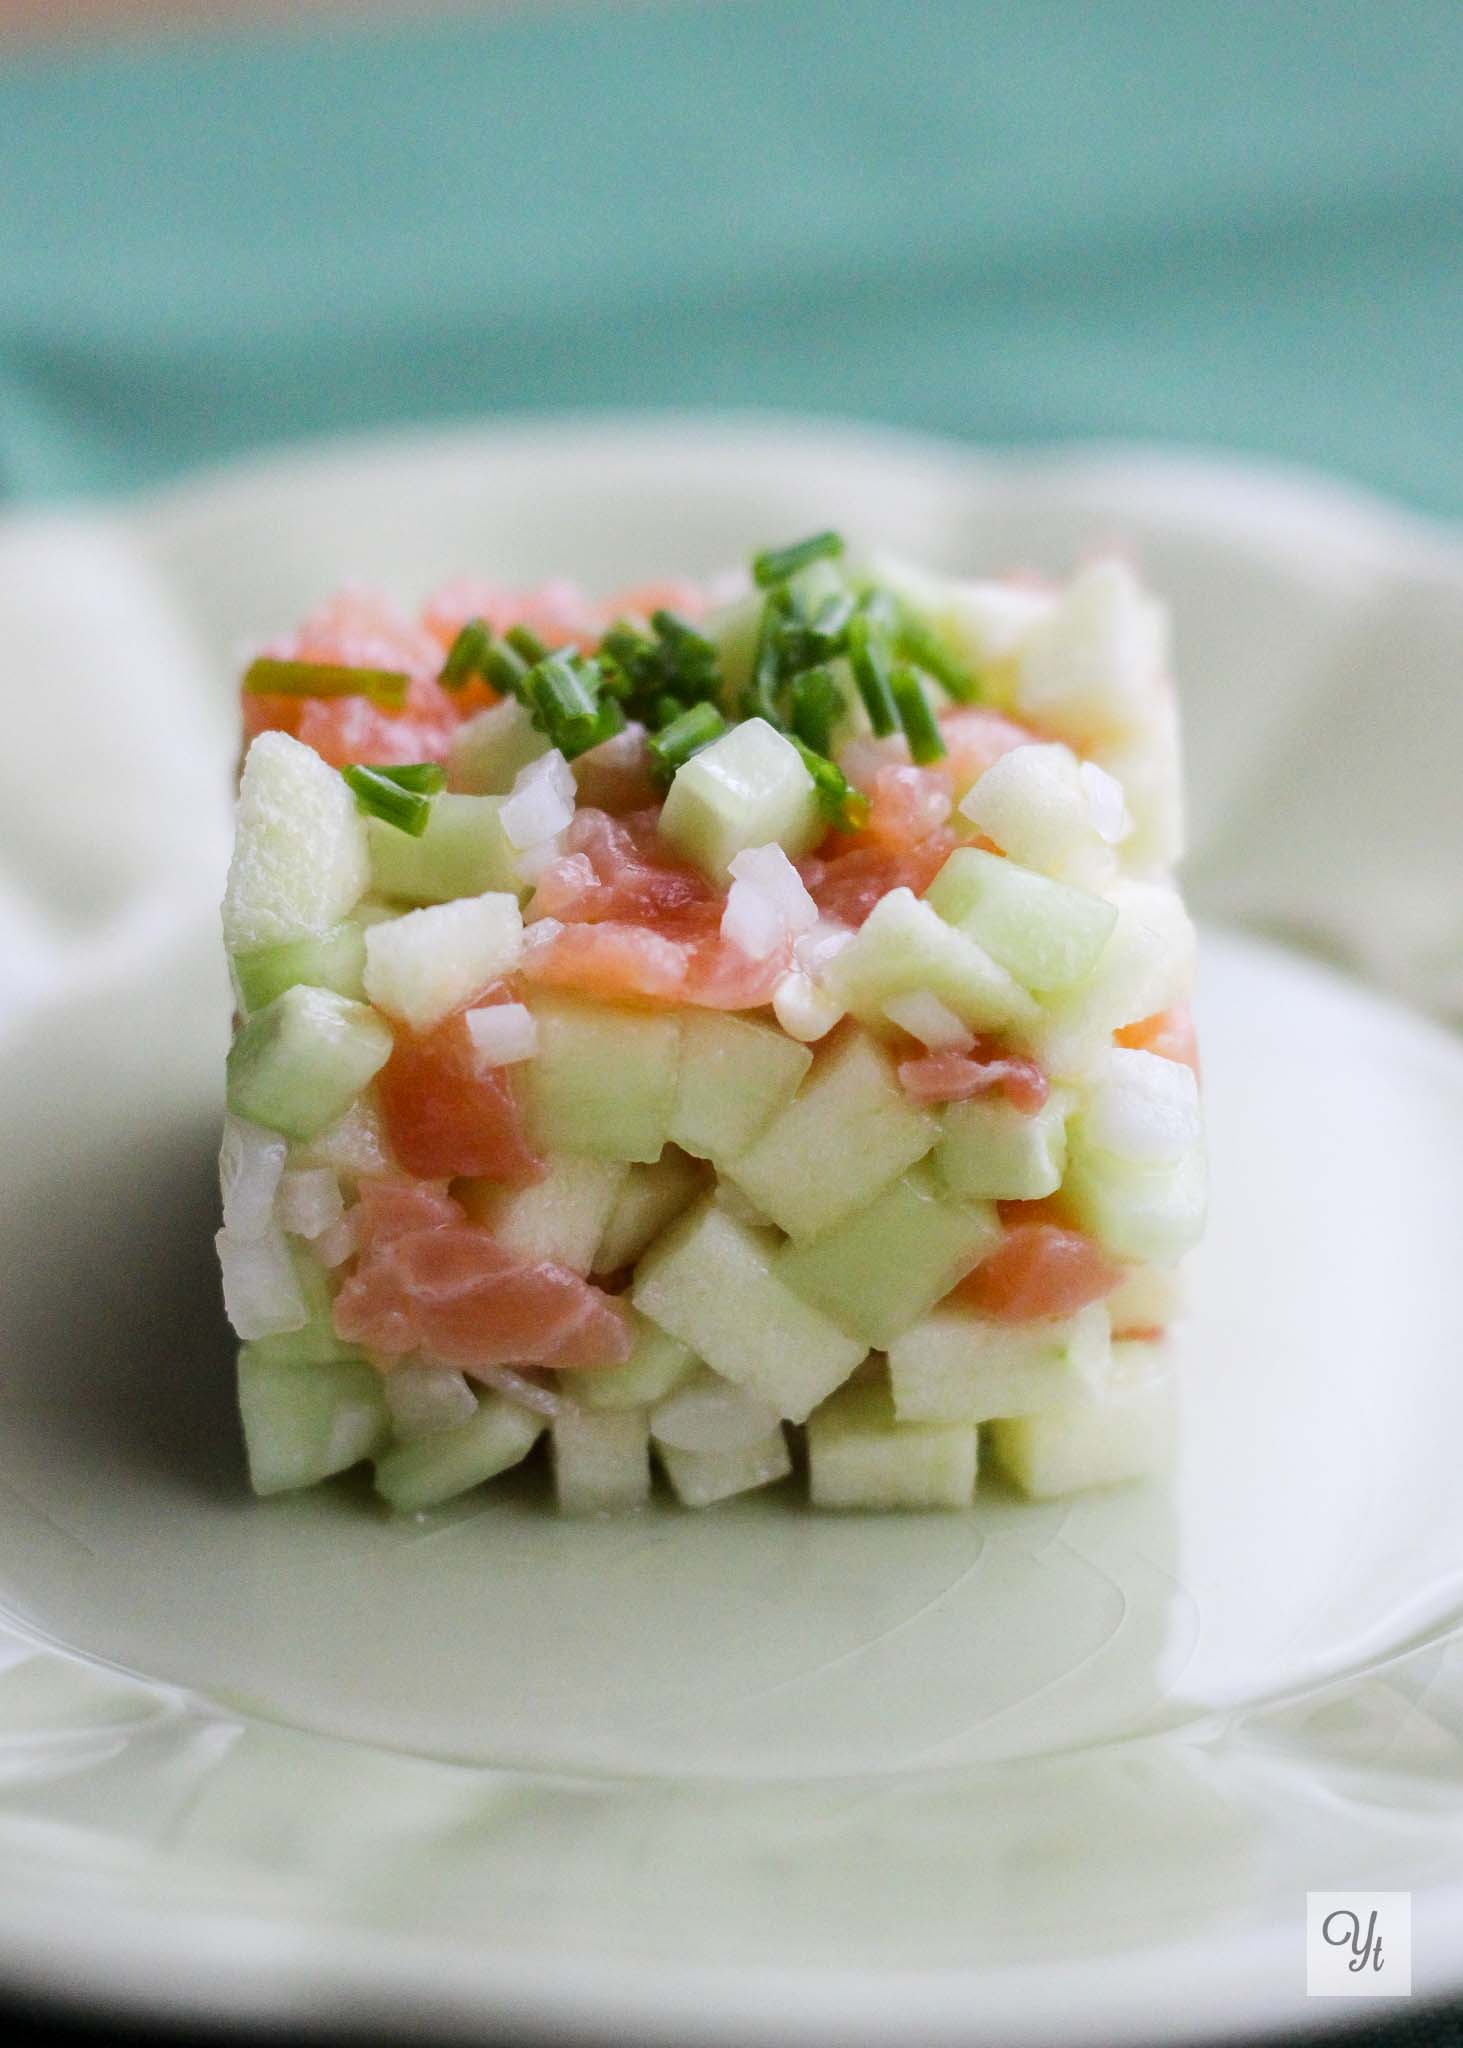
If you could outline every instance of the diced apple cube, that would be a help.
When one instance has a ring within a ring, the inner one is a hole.
[[[533,723],[530,713],[517,699],[508,698],[466,719],[453,734],[446,765],[451,792],[501,796],[511,791],[517,772],[549,751],[550,738]]]
[[[889,1348],[890,1381],[896,1411],[901,1420],[936,1420],[978,1423],[1000,1416],[1021,1415],[1095,1396],[1106,1382],[1110,1365],[1110,1325],[1106,1307],[1099,1302],[1068,1317],[1010,1324],[955,1308],[939,1309],[906,1331]]]
[[[347,915],[370,883],[365,823],[343,778],[311,749],[283,732],[269,731],[254,739],[246,758],[238,799],[235,841],[223,906],[224,940],[230,953],[244,953],[323,935]]]
[[[1163,609],[1142,591],[1131,569],[1118,559],[1093,563],[1071,581],[1055,608],[1033,628],[1020,651],[1016,711],[1044,729],[1082,745],[1143,731],[1152,720],[1154,701],[1166,687],[1167,631]]]
[[[992,1200],[1038,1200],[1057,1191],[1063,1179],[1066,1157],[1065,1119],[1072,1099],[1065,1090],[1053,1090],[1038,1112],[1026,1113],[996,1093],[949,1105],[941,1113],[942,1134],[931,1163],[950,1194]]]
[[[928,903],[903,887],[892,890],[878,902],[853,939],[830,960],[823,977],[829,994],[857,1018],[877,1028],[886,1022],[885,1005],[891,998],[915,992],[929,993],[975,1031],[998,1031],[1034,1022],[1039,1014],[1035,1002],[1010,973],[964,933],[950,924]]]
[[[855,1368],[867,1349],[789,1289],[773,1272],[775,1249],[765,1235],[733,1222],[720,1207],[708,1200],[665,1234],[640,1263],[633,1290],[634,1306],[686,1344],[723,1377],[769,1401],[786,1418],[799,1421]]]
[[[1114,1032],[1186,999],[1192,991],[1196,953],[1193,925],[1173,887],[1123,880],[1113,884],[1109,894],[1119,913],[1111,936],[1087,981],[1043,1000],[1041,1022],[1029,1036],[1032,1053],[1051,1078],[1078,1078],[1104,1065]]]
[[[1176,1160],[1149,1165],[1133,1163],[1090,1145],[1078,1116],[1069,1125],[1069,1162],[1063,1193],[1078,1226],[1095,1238],[1114,1258],[1124,1262],[1172,1264],[1195,1244],[1202,1232],[1207,1206],[1207,1167],[1204,1146],[1199,1141]]]
[[[418,1032],[426,1032],[517,965],[523,946],[523,924],[516,895],[494,892],[417,910],[366,931],[365,988],[373,1004]]]
[[[387,1425],[380,1375],[363,1361],[318,1362],[307,1365],[278,1364],[260,1357],[251,1345],[240,1352],[238,1390],[252,1487],[257,1494],[269,1495],[315,1484],[372,1456],[384,1438]]]
[[[470,1420],[477,1411],[477,1397],[465,1374],[447,1367],[410,1362],[396,1366],[383,1376],[383,1389],[394,1438],[401,1443],[448,1430]]]
[[[644,1410],[628,1410],[597,1413],[563,1411],[552,1424],[552,1449],[557,1500],[561,1512],[574,1515],[598,1515],[627,1512],[643,1506],[650,1496],[649,1432]]]
[[[558,1375],[564,1393],[582,1407],[598,1411],[651,1408],[696,1371],[700,1362],[690,1347],[642,1314],[631,1310],[632,1350],[629,1358],[618,1366],[590,1369],[568,1369]]]
[[[1022,1417],[994,1421],[990,1427],[991,1450],[998,1464],[1026,1494],[1041,1499],[1165,1472],[1171,1464],[1177,1440],[1178,1379],[1164,1346],[1154,1342],[1115,1342],[1109,1384],[1098,1397]]]
[[[1046,993],[1082,982],[1093,970],[1117,920],[1117,908],[1106,900],[978,848],[956,848],[926,892],[926,901],[947,921],[966,934],[1031,992]]]
[[[882,1349],[944,1297],[999,1241],[1002,1229],[993,1206],[944,1198],[929,1170],[917,1165],[862,1211],[809,1242],[783,1248],[773,1268],[781,1280],[867,1346]]]
[[[1196,1075],[1187,1065],[1138,1049],[1114,1047],[1087,1090],[1080,1110],[1087,1144],[1136,1164],[1172,1163],[1195,1145],[1203,1134]]]
[[[501,825],[502,797],[447,793],[432,798],[426,830],[415,837],[376,817],[368,821],[370,864],[375,889],[385,896],[413,904],[434,904],[491,892],[526,893],[517,871],[515,851]]]
[[[708,1453],[741,1450],[764,1441],[779,1428],[779,1414],[770,1403],[703,1366],[656,1404],[650,1415],[650,1431],[657,1444],[683,1450]]]
[[[864,1033],[850,1028],[819,1056],[798,1094],[741,1157],[722,1164],[721,1170],[759,1209],[798,1240],[815,1237],[868,1205],[887,1185],[929,1151],[940,1133],[937,1121],[905,1097],[890,1057]]]
[[[234,1039],[227,1060],[228,1107],[236,1115],[298,1140],[309,1140],[339,1119],[390,1057],[393,1041],[388,1027],[369,1007],[323,989],[294,985],[249,1019]]]
[[[586,1276],[629,1169],[623,1162],[556,1153],[547,1159],[541,1179],[513,1189],[487,1180],[464,1182],[456,1190],[470,1217],[488,1228],[502,1248],[531,1261],[549,1260]]]
[[[775,1114],[791,1101],[813,1061],[809,1051],[769,1025],[720,1012],[694,1009],[682,1022],[682,1055],[670,1136],[687,1154],[710,1160],[730,1159],[745,1151]]]
[[[734,1450],[719,1452],[695,1452],[657,1444],[657,1454],[676,1495],[683,1506],[701,1508],[773,1483],[791,1474],[792,1465],[784,1432],[779,1428],[760,1442]]]
[[[808,1418],[807,1435],[811,1499],[817,1507],[839,1510],[951,1509],[969,1506],[976,1486],[978,1452],[976,1431],[970,1424],[943,1422],[905,1422],[897,1419],[887,1388],[878,1380],[842,1387]]]
[[[674,1015],[624,1009],[566,998],[537,995],[533,1007],[539,1030],[539,1052],[528,1068],[537,1140],[543,1151],[562,1151],[607,1159],[648,1162],[658,1159],[669,1137],[679,1066],[680,1020]]]
[[[1115,1336],[1122,1337],[1163,1330],[1183,1312],[1186,1300],[1186,1274],[1183,1264],[1161,1265],[1149,1263],[1127,1267],[1119,1284],[1108,1297],[1107,1305]]]
[[[743,849],[777,843],[793,859],[813,850],[826,830],[811,776],[793,744],[760,717],[742,721],[678,769],[662,808],[658,830],[669,846],[718,882],[726,880],[732,858]]]
[[[591,1270],[597,1275],[611,1274],[635,1263],[648,1246],[699,1196],[705,1184],[705,1170],[672,1144],[656,1162],[629,1164],[619,1185],[594,1254]]]
[[[478,1486],[522,1461],[544,1430],[545,1418],[494,1392],[480,1397],[475,1414],[463,1423],[395,1446],[377,1460],[375,1476],[376,1491],[399,1512],[420,1512],[443,1503]]]
[[[1004,754],[980,775],[958,808],[1011,859],[1054,879],[1094,891],[1104,888],[1116,872],[1115,855],[1098,830],[1077,756],[1062,743],[1027,743]]]

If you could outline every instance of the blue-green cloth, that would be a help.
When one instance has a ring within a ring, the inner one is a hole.
[[[722,4],[575,7],[9,54],[0,72],[0,495],[15,499],[133,487],[254,446],[342,428],[571,407],[757,406],[862,416],[996,441],[1132,435],[1216,445],[1327,466],[1449,515],[1463,511],[1460,221],[1463,217],[1463,6],[1448,0],[722,0]]]

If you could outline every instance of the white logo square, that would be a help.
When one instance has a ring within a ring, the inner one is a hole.
[[[1312,1996],[1355,1997],[1394,1997],[1411,1995],[1411,1892],[1307,1892],[1307,1995]]]

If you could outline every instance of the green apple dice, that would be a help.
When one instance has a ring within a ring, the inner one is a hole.
[[[1093,970],[1117,920],[1117,908],[1103,898],[1056,881],[1032,869],[977,848],[956,848],[928,889],[925,900],[947,921],[976,942],[1030,992],[1047,993],[1082,982]]]
[[[490,892],[527,893],[516,868],[516,854],[501,824],[502,797],[447,792],[432,798],[426,830],[416,838],[378,817],[368,820],[370,869],[373,886],[382,896],[417,905],[443,903]]]
[[[658,1159],[669,1137],[676,1094],[681,1025],[676,1015],[622,1009],[572,999],[539,995],[532,1004],[538,1027],[538,1053],[527,1065],[536,1136],[542,1148],[616,1160],[650,1162]]]
[[[360,1359],[359,1348],[336,1337],[332,1319],[333,1292],[330,1278],[310,1251],[300,1244],[290,1245],[289,1256],[306,1318],[300,1328],[255,1339],[247,1348],[252,1361],[262,1365],[306,1366]]]
[[[370,883],[365,823],[345,782],[312,750],[282,732],[265,732],[251,744],[241,780],[234,847],[223,906],[224,941],[231,954],[246,953],[324,934],[348,914]]]
[[[936,1120],[905,1097],[890,1057],[865,1034],[850,1031],[831,1043],[814,1064],[798,1094],[744,1154],[723,1166],[723,1172],[760,1210],[796,1239],[813,1238],[869,1205],[878,1193],[931,1149],[940,1131]]]
[[[564,1392],[580,1406],[598,1411],[652,1407],[695,1372],[700,1364],[690,1346],[632,1309],[632,1352],[621,1366],[566,1370],[559,1376]]]
[[[588,1274],[629,1169],[623,1162],[566,1154],[550,1155],[540,1180],[510,1189],[489,1181],[471,1182],[458,1192],[472,1219],[485,1225],[504,1249],[531,1261],[550,1260],[583,1275]]]
[[[523,947],[523,926],[516,895],[494,892],[412,911],[392,921],[372,926],[365,934],[365,988],[373,1004],[417,1032],[426,1032],[517,965]]]
[[[481,1396],[474,1416],[459,1425],[397,1444],[376,1460],[375,1487],[389,1505],[400,1512],[420,1512],[443,1503],[483,1483],[522,1461],[544,1430],[544,1418],[493,1392]]]
[[[698,753],[676,772],[661,813],[658,830],[669,847],[717,881],[725,881],[732,858],[744,849],[776,843],[793,859],[812,851],[826,830],[812,778],[793,744],[761,718],[749,718]]]
[[[527,709],[515,699],[508,698],[468,718],[453,734],[446,767],[451,792],[481,795],[508,795],[519,771],[549,750],[548,735],[535,726]]]
[[[632,1292],[636,1308],[686,1344],[723,1377],[770,1401],[782,1416],[798,1422],[854,1369],[867,1349],[783,1284],[774,1270],[775,1247],[766,1234],[737,1223],[708,1200],[673,1227],[641,1261]]]
[[[655,1448],[672,1488],[683,1506],[701,1508],[774,1483],[790,1474],[792,1466],[785,1435],[780,1427],[758,1442],[726,1451],[706,1452],[688,1451],[660,1443]]]
[[[936,1420],[978,1423],[1000,1416],[1022,1415],[1092,1397],[1106,1382],[1110,1364],[1110,1326],[1106,1307],[1099,1302],[1069,1317],[1013,1324],[997,1321],[960,1308],[939,1309],[901,1334],[889,1347],[890,1382],[896,1411],[902,1420]]]
[[[244,1012],[258,1011],[290,987],[301,984],[325,988],[356,1000],[364,998],[365,934],[360,922],[346,919],[318,936],[303,938],[236,955],[232,962],[235,985]]]
[[[880,899],[853,939],[830,961],[824,977],[829,994],[853,1015],[877,1028],[886,1022],[884,1005],[891,999],[914,992],[928,992],[974,1031],[997,1031],[1034,1021],[1039,1013],[1033,999],[999,962],[907,888],[896,888]]]
[[[276,1363],[260,1355],[256,1347],[246,1345],[240,1353],[238,1387],[251,1484],[257,1493],[266,1495],[313,1485],[373,1455],[386,1436],[387,1422],[380,1375],[363,1361],[316,1362],[306,1365]]]
[[[551,1433],[556,1494],[561,1512],[577,1515],[621,1513],[644,1505],[650,1494],[649,1434],[644,1411],[629,1410],[588,1413],[566,1410],[553,1421]]]
[[[591,1270],[597,1275],[609,1275],[633,1264],[661,1232],[697,1198],[705,1184],[705,1170],[674,1146],[668,1146],[657,1161],[625,1166],[594,1252]]]
[[[1207,1211],[1207,1168],[1203,1144],[1196,1144],[1175,1161],[1151,1165],[1135,1164],[1087,1144],[1078,1119],[1073,1119],[1070,1160],[1064,1192],[1075,1221],[1120,1262],[1172,1264],[1199,1240]]]
[[[693,1010],[684,1018],[681,1063],[670,1135],[685,1152],[711,1161],[728,1160],[745,1151],[774,1115],[792,1099],[813,1061],[809,1050],[768,1025],[721,1012]]]
[[[249,1019],[231,1045],[227,1065],[227,1101],[234,1114],[296,1139],[311,1139],[340,1117],[390,1057],[393,1041],[388,1027],[370,1008],[327,990],[299,985],[290,988]]]
[[[1039,1111],[1026,1113],[995,1093],[948,1105],[941,1113],[941,1135],[932,1163],[946,1189],[953,1195],[998,1200],[1037,1200],[1052,1194],[1062,1185],[1066,1160],[1066,1116],[1071,1099],[1064,1091],[1053,1090]]]
[[[888,1388],[877,1380],[842,1387],[808,1418],[807,1437],[811,1495],[815,1505],[830,1509],[946,1509],[967,1507],[973,1498],[977,1473],[977,1435],[972,1425],[946,1422],[906,1422],[896,1419]]]
[[[991,1450],[998,1464],[1023,1491],[1034,1497],[1049,1497],[1164,1472],[1172,1462],[1176,1442],[1177,1381],[1165,1346],[1151,1342],[1115,1342],[1110,1383],[1097,1397],[990,1424]]]
[[[882,1349],[923,1315],[996,1246],[1002,1231],[992,1204],[948,1200],[926,1168],[917,1166],[881,1194],[869,1207],[805,1244],[788,1246],[778,1255],[773,1271],[787,1285],[868,1347]]]

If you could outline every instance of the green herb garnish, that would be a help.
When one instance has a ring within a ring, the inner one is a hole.
[[[481,617],[475,617],[468,620],[456,634],[438,677],[440,686],[451,693],[463,688],[476,676],[484,676],[494,637],[491,628]]]
[[[890,684],[891,666],[887,639],[876,618],[866,608],[858,611],[849,623],[847,639],[848,655],[854,678],[875,734],[882,737],[900,730],[899,715]]]
[[[922,765],[944,756],[947,750],[939,727],[915,672],[911,667],[901,664],[892,669],[890,687],[903,729],[908,740],[912,761]]]
[[[844,708],[842,695],[832,674],[825,667],[806,671],[795,679],[792,686],[792,726],[794,734],[818,755],[831,756],[832,738],[836,722]]]
[[[341,770],[343,778],[354,794],[359,810],[380,819],[413,837],[420,837],[426,829],[431,811],[430,797],[418,790],[403,786],[390,771],[362,764],[351,764]]]
[[[327,698],[362,695],[383,710],[394,712],[404,708],[411,680],[404,671],[260,657],[251,663],[244,675],[242,687],[248,693]]]
[[[763,552],[755,556],[752,563],[753,578],[759,588],[768,589],[785,581],[817,560],[841,558],[845,546],[842,536],[832,531],[824,531],[782,548]]]
[[[680,767],[727,731],[726,721],[712,704],[704,701],[683,711],[647,741],[648,750],[658,775],[668,783]]]
[[[844,829],[857,829],[867,821],[869,810],[867,799],[849,783],[837,765],[821,753],[810,748],[794,734],[790,736],[812,778],[820,806],[829,822]]]
[[[446,771],[440,763],[428,762],[384,766],[373,764],[373,772],[388,779],[404,790],[411,792],[432,795],[445,788],[447,780]]]

